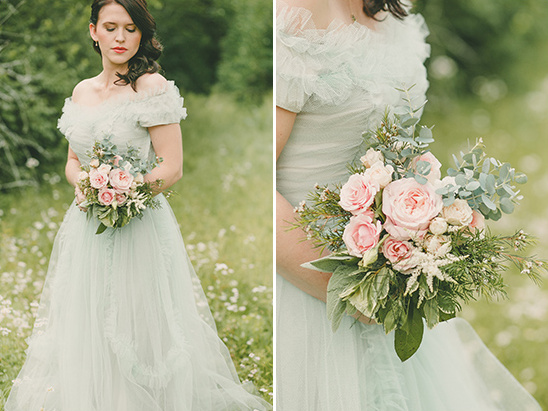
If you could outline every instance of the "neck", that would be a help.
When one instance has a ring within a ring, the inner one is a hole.
[[[102,85],[102,88],[107,89],[113,88],[114,87],[118,87],[113,83],[119,79],[116,73],[124,74],[128,72],[128,64],[126,63],[122,65],[115,65],[107,61],[103,60],[103,71],[99,74],[98,79]]]

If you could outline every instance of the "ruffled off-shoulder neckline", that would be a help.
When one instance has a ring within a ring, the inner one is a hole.
[[[166,94],[175,91],[179,96],[179,91],[173,80],[168,80],[164,85],[136,92],[132,94],[129,93],[116,96],[106,99],[95,105],[86,105],[74,102],[71,97],[66,98],[64,108],[73,107],[78,109],[95,111],[100,109],[109,108],[113,106],[123,106],[128,104],[146,101],[152,98]]]

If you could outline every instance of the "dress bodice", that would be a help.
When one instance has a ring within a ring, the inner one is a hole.
[[[316,28],[311,11],[300,7],[290,7],[278,0],[277,21],[277,105],[287,110],[298,113],[291,135],[277,163],[277,189],[294,205],[303,199],[316,183],[329,183],[342,182],[347,172],[347,163],[355,159],[362,143],[362,133],[376,126],[387,106],[394,107],[403,104],[401,89],[411,88],[410,96],[416,106],[424,102],[427,87],[426,72],[423,64],[429,53],[429,47],[424,40],[428,33],[421,15],[412,14],[401,20],[389,15],[373,29],[356,22],[349,25],[335,20],[325,29]]]
[[[90,160],[88,154],[95,141],[99,141],[110,135],[113,142],[121,152],[129,145],[139,149],[139,153],[142,159],[153,160],[155,155],[147,128],[158,125],[177,123],[186,116],[186,110],[183,106],[183,100],[180,96],[178,89],[172,81],[168,81],[164,87],[147,91],[138,92],[130,98],[126,95],[110,99],[94,106],[86,106],[73,102],[71,97],[66,99],[63,109],[63,113],[58,122],[58,128],[66,137],[72,149],[78,157],[82,165],[88,164]]]

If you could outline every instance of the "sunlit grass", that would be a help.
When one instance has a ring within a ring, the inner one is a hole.
[[[184,177],[172,189],[177,193],[169,200],[179,222],[188,252],[200,278],[216,320],[219,334],[228,346],[241,379],[252,381],[265,399],[272,401],[272,120],[271,97],[266,98],[262,107],[239,107],[228,97],[219,95],[207,96],[186,96],[189,116],[182,124],[185,154]],[[25,338],[29,335],[34,318],[32,312],[40,294],[54,237],[74,195],[62,177],[52,176],[49,183],[37,190],[28,190],[0,195],[0,410],[24,360]],[[60,174],[64,165],[58,165]]]
[[[509,233],[520,227],[538,238],[537,248],[528,251],[548,260],[548,192],[548,153],[546,146],[548,123],[548,77],[535,80],[533,88],[518,95],[509,95],[492,102],[474,98],[454,102],[443,110],[436,111],[436,104],[430,104],[423,118],[426,124],[435,124],[434,133],[436,142],[431,148],[446,167],[452,165],[450,154],[467,147],[467,138],[472,146],[477,137],[482,137],[486,146],[486,152],[502,161],[510,162],[515,168],[526,173],[529,178],[528,183],[521,187],[524,198],[513,214],[496,223],[490,222],[490,226],[496,231]],[[488,347],[539,402],[543,409],[548,409],[548,370],[545,366],[548,362],[548,279],[546,275],[542,286],[538,287],[511,268],[506,277],[509,299],[493,303],[481,301],[466,307],[462,316],[469,320]]]

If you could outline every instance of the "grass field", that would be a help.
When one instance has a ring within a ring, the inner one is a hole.
[[[546,146],[548,123],[548,77],[536,79],[531,91],[516,95],[508,95],[491,103],[477,98],[453,102],[441,110],[436,110],[437,105],[430,102],[423,117],[425,124],[435,124],[434,133],[435,143],[430,147],[446,167],[452,165],[450,154],[467,148],[469,142],[473,145],[477,137],[483,137],[486,147],[486,152],[502,161],[510,162],[515,168],[526,173],[529,178],[528,183],[521,187],[524,198],[513,214],[496,223],[489,223],[495,232],[510,233],[520,227],[538,238],[537,248],[529,251],[548,261],[548,167],[548,153]],[[462,314],[472,325],[489,348],[540,403],[543,409],[548,409],[548,350],[548,275],[544,276],[543,284],[540,288],[514,270],[509,270],[506,277],[509,299],[491,303],[481,301],[467,306]]]
[[[272,125],[272,97],[266,98],[262,107],[241,107],[225,96],[217,95],[206,97],[190,95],[185,100],[190,117],[182,123],[185,158],[183,179],[172,188],[177,193],[169,199],[177,218],[190,256],[201,280],[217,324],[219,334],[228,346],[241,379],[252,381],[263,397],[271,402],[273,397],[272,374]],[[64,165],[60,164],[58,174],[49,175],[47,183],[38,189],[0,194],[0,411],[24,360],[25,338],[29,336],[34,319],[33,314],[40,296],[54,237],[73,196],[72,191],[61,175]]]

